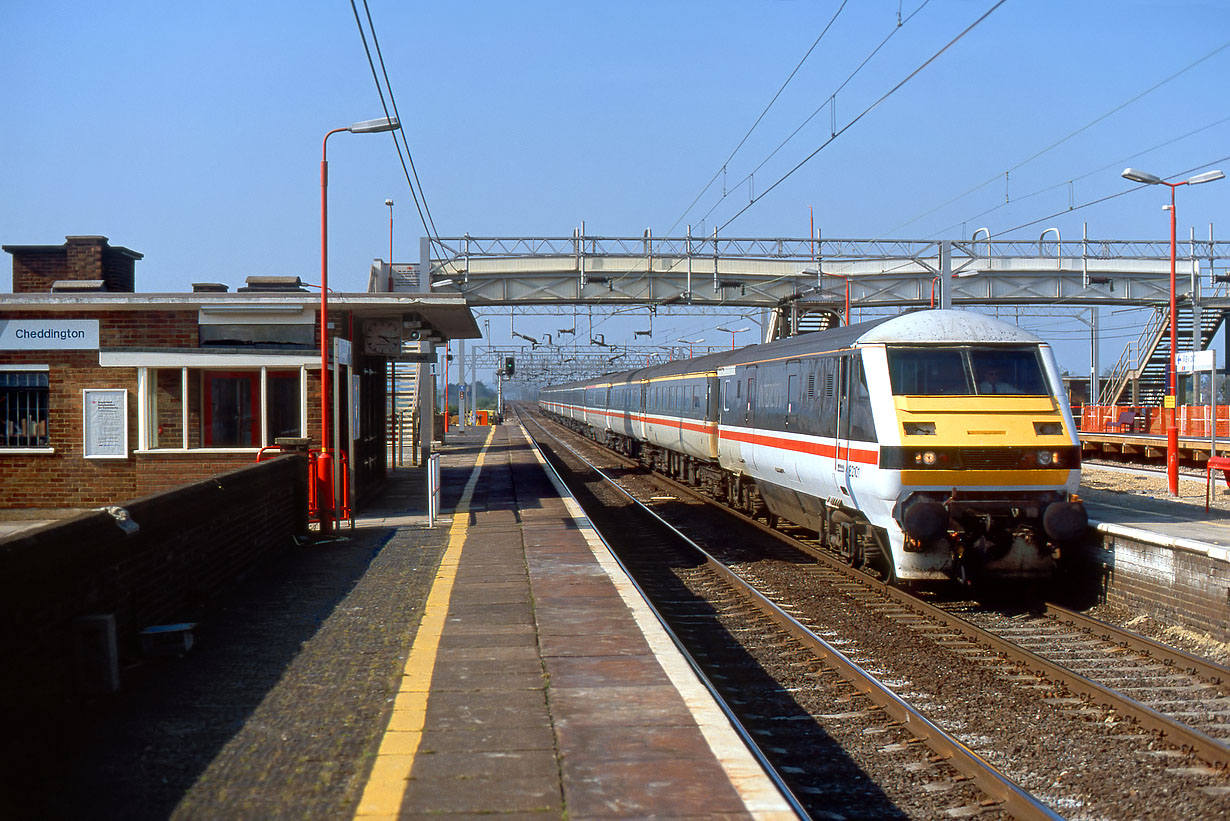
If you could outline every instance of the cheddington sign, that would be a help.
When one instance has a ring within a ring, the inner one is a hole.
[[[19,320],[0,320],[0,350],[10,351],[19,350],[97,350],[99,346],[99,320]]]

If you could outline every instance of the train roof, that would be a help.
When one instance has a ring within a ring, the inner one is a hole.
[[[958,310],[919,310],[817,332],[807,333],[767,343],[753,344],[740,349],[603,375],[552,387],[563,388],[620,383],[695,373],[702,374],[727,366],[781,359],[849,349],[857,345],[872,344],[966,344],[973,342],[988,344],[1042,344],[1042,339],[1009,323],[980,313]]]

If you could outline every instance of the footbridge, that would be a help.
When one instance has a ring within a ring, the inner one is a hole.
[[[530,307],[562,311],[585,305],[612,311],[636,305],[666,312],[723,312],[757,309],[769,312],[766,340],[847,320],[854,309],[896,310],[923,307],[1036,308],[1079,316],[1087,311],[1093,352],[1097,347],[1099,306],[1153,309],[1141,338],[1130,344],[1113,368],[1110,402],[1130,388],[1134,397],[1154,399],[1160,396],[1171,344],[1181,351],[1205,349],[1230,309],[1226,284],[1230,242],[1190,238],[1177,245],[1174,288],[1180,334],[1173,344],[1169,335],[1170,242],[1153,240],[1061,239],[1058,229],[1048,229],[1035,240],[995,239],[981,229],[970,240],[941,240],[725,237],[713,235],[614,237],[588,235],[582,226],[570,236],[421,238],[419,263],[373,262],[369,290],[464,294],[470,307]],[[1091,373],[1101,373],[1095,353],[1091,353]]]
[[[471,305],[678,305],[776,309],[799,302],[810,308],[852,305],[861,308],[980,305],[1154,306],[1169,302],[1169,242],[1096,240],[1063,241],[1053,228],[1036,240],[920,240],[700,237],[600,237],[576,232],[570,237],[458,237],[421,240],[419,264],[390,264],[377,260],[372,269],[372,290],[453,292],[464,294]],[[1198,302],[1225,295],[1211,286],[1230,258],[1230,242],[1198,241],[1183,242],[1176,265],[1178,299]]]

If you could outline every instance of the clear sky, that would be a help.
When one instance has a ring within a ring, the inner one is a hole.
[[[1118,175],[1127,164],[1167,177],[1230,166],[1230,2],[1214,0],[1009,0],[870,112],[866,110],[996,4],[996,0],[849,0],[806,60],[799,64],[841,6],[840,0],[760,2],[367,2],[435,228],[442,235],[568,236],[584,219],[588,234],[682,234],[685,225],[730,236],[807,236],[810,205],[825,237],[962,238],[985,226],[995,235],[1035,238],[1048,226],[1077,239],[1084,221],[1095,239],[1165,239],[1165,189],[1142,190],[1085,208],[1081,205],[1133,187]],[[348,0],[166,2],[43,0],[0,9],[0,166],[0,243],[55,245],[71,234],[102,234],[145,255],[136,272],[140,291],[186,291],[195,280],[241,285],[248,274],[293,275],[319,282],[319,165],[321,140],[327,130],[384,114]],[[388,197],[395,201],[395,258],[416,262],[421,226],[390,136],[341,134],[330,140],[330,285],[337,291],[365,291],[370,260],[388,256]],[[1179,236],[1230,236],[1230,180],[1179,191]],[[655,323],[656,343],[704,333],[725,320],[671,317]],[[1074,325],[1051,330],[1073,372],[1088,371],[1085,332]],[[1105,312],[1104,366],[1136,332],[1133,321]],[[832,129],[847,129],[769,193],[765,190],[830,139]],[[493,343],[508,342],[509,319],[492,317]],[[798,71],[741,147],[734,150],[796,67]],[[888,41],[848,83],[847,78],[890,33]],[[816,116],[770,158],[773,151],[816,111]]]

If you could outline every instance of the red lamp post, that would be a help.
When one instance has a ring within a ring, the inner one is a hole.
[[[723,326],[719,326],[716,330],[724,332],[729,332],[731,335],[731,350],[733,351],[735,347],[735,334],[748,331],[751,327],[743,327],[734,329]]]
[[[322,157],[320,169],[321,189],[321,300],[320,323],[321,377],[321,450],[317,465],[317,502],[321,534],[332,532],[335,514],[334,505],[332,456],[330,452],[329,417],[328,340],[328,292],[327,192],[328,176],[327,151],[327,139],[334,134],[345,131],[353,133],[375,133],[394,130],[400,127],[397,118],[379,118],[328,131],[322,141]]]
[[[1170,257],[1169,290],[1170,332],[1169,395],[1170,413],[1166,428],[1167,444],[1167,469],[1169,492],[1172,496],[1178,496],[1178,455],[1177,398],[1176,388],[1177,372],[1176,261],[1176,223],[1175,190],[1179,186],[1206,183],[1224,178],[1224,174],[1219,170],[1207,172],[1177,183],[1170,183],[1154,175],[1127,167],[1122,173],[1123,177],[1131,181],[1146,184],[1159,184],[1168,186],[1171,192],[1170,215]]]
[[[693,358],[693,346],[705,342],[703,338],[691,340],[680,338],[676,341],[689,345],[689,359]]]

